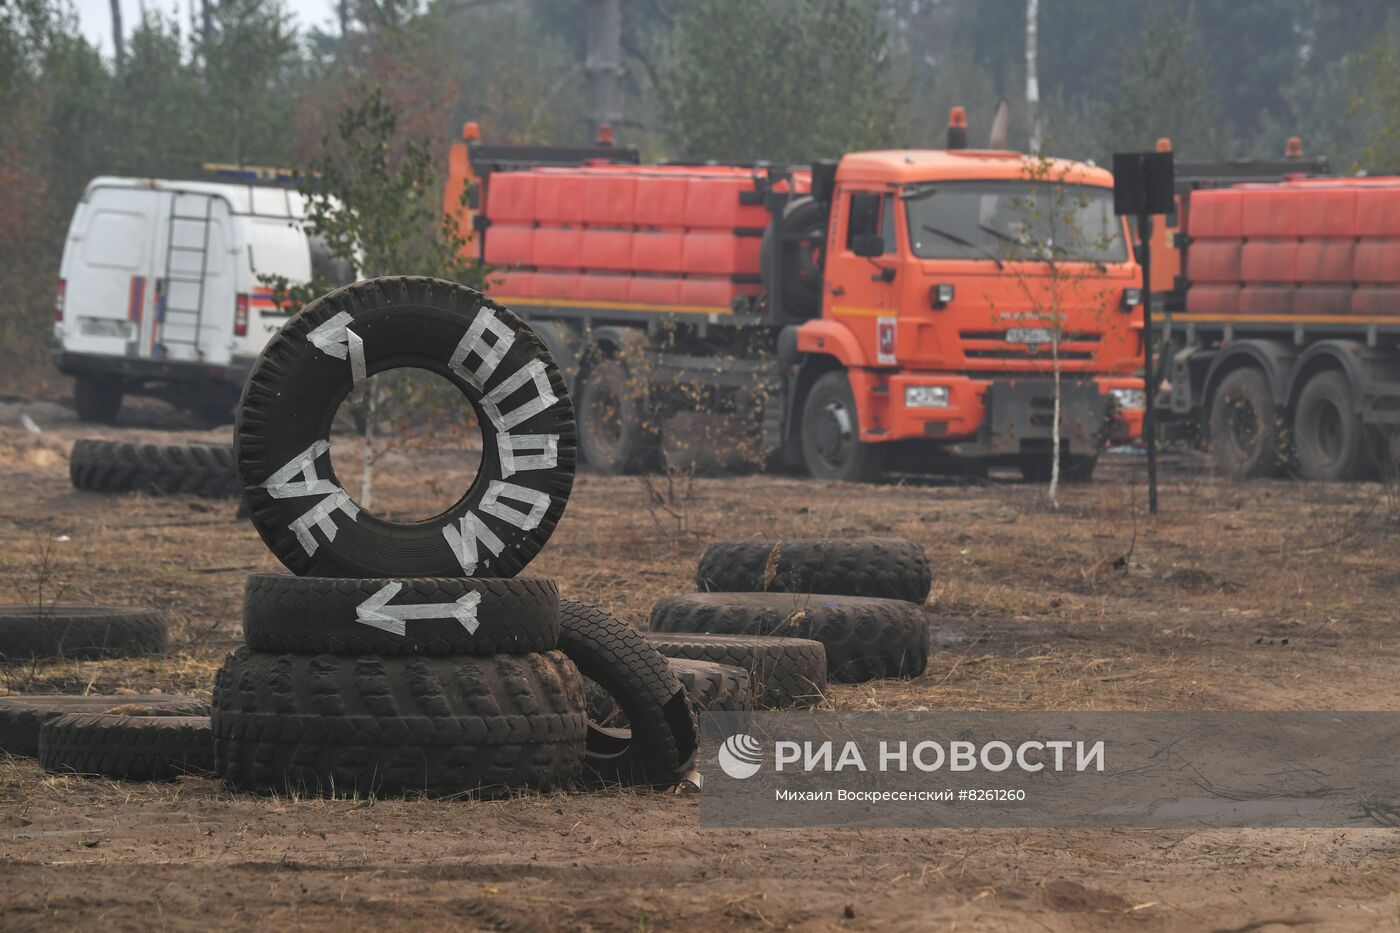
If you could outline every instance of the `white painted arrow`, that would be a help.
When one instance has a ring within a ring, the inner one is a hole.
[[[391,582],[356,607],[356,621],[401,636],[406,635],[406,621],[411,620],[443,618],[454,618],[470,633],[474,633],[478,626],[477,611],[481,598],[480,592],[469,592],[453,603],[410,604],[393,606],[387,605],[402,589],[403,583]]]

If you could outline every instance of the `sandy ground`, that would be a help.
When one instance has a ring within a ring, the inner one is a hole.
[[[1388,830],[1308,831],[724,831],[699,829],[695,796],[612,792],[473,802],[270,800],[231,794],[210,778],[153,786],[44,775],[32,760],[0,760],[0,928],[454,927],[489,930],[792,928],[1015,930],[1180,929],[1244,930],[1400,928],[1400,835]],[[836,709],[1394,709],[1400,702],[1393,623],[1400,578],[1400,495],[1390,484],[1308,485],[1284,481],[1229,485],[1207,475],[1197,458],[1177,456],[1166,465],[1160,516],[1147,518],[1140,460],[1114,457],[1093,485],[1070,488],[1052,510],[1039,488],[1004,481],[968,487],[920,480],[858,487],[787,477],[732,477],[678,483],[581,475],[564,521],[531,572],[556,578],[566,596],[593,601],[639,623],[657,597],[689,589],[698,553],[714,538],[897,533],[922,542],[936,566],[930,608],[936,650],[927,672],[915,680],[834,687],[827,704]],[[130,408],[117,428],[79,427],[61,404],[0,401],[0,603],[61,591],[65,600],[161,606],[173,619],[173,650],[163,658],[0,668],[0,692],[209,691],[220,659],[238,642],[242,580],[249,571],[279,569],[231,502],[77,493],[67,482],[66,452],[76,436],[227,440],[228,429],[202,432],[159,406]],[[375,510],[416,510],[464,485],[472,452],[427,446],[380,459]]]

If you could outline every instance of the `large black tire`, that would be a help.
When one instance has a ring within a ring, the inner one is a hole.
[[[790,201],[783,210],[784,242],[781,255],[782,299],[785,311],[789,317],[810,318],[820,315],[821,306],[826,237],[827,210],[811,196],[799,196]],[[768,226],[760,242],[760,269],[768,275],[770,256],[775,248],[774,227]]]
[[[746,669],[731,665],[672,657],[668,662],[671,670],[679,679],[697,713],[746,712],[754,708],[752,681]]]
[[[273,554],[296,575],[363,578],[482,576],[509,577],[519,573],[544,546],[566,506],[573,479],[576,450],[573,409],[560,372],[543,343],[516,315],[465,286],[428,278],[395,277],[368,280],[330,292],[305,306],[269,341],[253,368],[238,412],[235,443],[240,478],[253,523]],[[479,474],[458,501],[439,515],[420,522],[392,522],[359,508],[340,485],[330,458],[330,426],[340,405],[353,388],[361,353],[365,378],[393,368],[414,367],[436,373],[456,385],[475,410],[484,432]]]
[[[52,694],[0,697],[0,751],[15,756],[35,757],[38,753],[40,727],[49,720],[74,713],[105,714],[141,711],[145,714],[196,716],[209,716],[210,702],[198,698],[178,695],[137,695],[133,696],[91,695],[84,696]]]
[[[395,655],[422,654],[525,654],[555,649],[559,638],[559,603],[554,581],[528,578],[460,578],[352,579],[296,576],[267,573],[250,575],[245,588],[243,623],[247,644],[255,650],[304,654]],[[408,605],[424,613],[439,605],[441,614],[428,618],[397,618]]]
[[[75,442],[70,459],[70,481],[76,489],[101,492],[143,492],[160,495],[173,494],[190,494],[213,498],[236,498],[240,493],[232,446],[213,444],[171,445],[141,444],[90,439],[81,439]]]
[[[651,612],[650,629],[657,632],[788,636],[821,642],[825,648],[828,678],[838,681],[855,682],[884,678],[918,676],[927,666],[929,644],[927,619],[922,607],[901,600],[822,595],[804,596],[781,593],[699,593],[671,597],[658,602]]]
[[[878,597],[924,603],[932,583],[932,570],[923,546],[903,538],[868,537],[843,539],[794,539],[783,541],[749,541],[719,542],[708,546],[700,561],[696,579],[698,590],[714,592],[774,592]]]
[[[858,413],[847,374],[841,369],[821,375],[812,386],[804,400],[801,427],[801,442],[804,462],[811,476],[818,479],[854,482],[873,482],[881,477],[886,451],[882,445],[860,441]]]
[[[159,654],[166,649],[167,624],[161,613],[149,609],[93,606],[56,605],[40,609],[28,606],[0,606],[0,660],[9,661],[33,659],[91,659],[125,657]]]
[[[91,374],[81,374],[75,377],[74,386],[75,411],[80,421],[104,424],[115,424],[122,403],[123,387],[119,379]]]
[[[827,680],[825,650],[819,642],[796,638],[760,636],[647,632],[646,637],[667,657],[714,662],[739,667],[748,672],[754,686],[754,706],[769,709],[815,706],[822,702]]]
[[[1329,370],[1311,376],[1299,396],[1293,420],[1293,440],[1299,476],[1317,481],[1349,481],[1363,477],[1371,466],[1366,430],[1358,414],[1348,378],[1341,371]]]
[[[335,795],[350,794],[503,795],[517,789],[547,790],[563,787],[578,777],[585,749],[586,719],[580,676],[575,666],[560,652],[488,656],[347,656],[258,653],[244,647],[231,655],[217,675],[213,707],[217,772],[234,788],[252,791]]]
[[[664,656],[634,627],[594,607],[562,599],[560,647],[577,666],[582,676],[602,690],[626,719],[615,723],[590,720],[584,773],[596,782],[665,787],[678,783],[697,746],[697,722],[688,695],[670,669]]]
[[[1278,475],[1287,458],[1280,415],[1268,380],[1260,370],[1251,367],[1233,370],[1224,377],[1213,396],[1210,411],[1210,434],[1213,457],[1218,471],[1234,480]]]
[[[646,404],[644,391],[632,381],[624,364],[617,359],[602,359],[585,371],[579,380],[578,419],[579,449],[584,463],[592,470],[609,476],[648,471],[655,466],[660,452],[660,439]]]
[[[1099,454],[1089,455],[1062,455],[1060,477],[1064,483],[1087,483],[1091,481],[1098,464]],[[1053,458],[1048,452],[1021,454],[1016,461],[1024,482],[1043,483],[1050,480],[1052,473],[1051,469]]]
[[[123,715],[72,713],[45,722],[40,730],[38,755],[41,766],[48,772],[96,775],[119,779],[152,781],[171,780],[183,774],[211,773],[214,766],[214,745],[209,716]]]

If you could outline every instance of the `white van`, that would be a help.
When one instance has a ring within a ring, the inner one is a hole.
[[[272,290],[260,276],[284,276],[291,285],[311,280],[313,265],[339,283],[324,245],[304,231],[305,200],[296,190],[252,184],[99,177],[89,183],[71,221],[60,269],[52,356],[57,368],[76,379],[76,411],[82,420],[113,422],[125,394],[157,395],[214,423],[228,423],[253,359],[295,308],[277,306]]]

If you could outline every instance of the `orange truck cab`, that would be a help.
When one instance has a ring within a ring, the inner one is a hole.
[[[1112,213],[1112,176],[1090,165],[1003,152],[960,149],[863,152],[812,166],[639,164],[634,151],[603,145],[581,149],[485,146],[471,123],[453,154],[444,208],[457,210],[480,258],[493,267],[491,295],[532,321],[574,383],[582,454],[597,470],[620,472],[644,467],[666,417],[645,418],[643,406],[684,406],[748,414],[765,450],[823,479],[870,479],[885,469],[983,471],[991,465],[1015,465],[1029,478],[1049,476],[1053,422],[1058,409],[1063,464],[1070,478],[1089,478],[1102,447],[1138,436],[1143,403],[1141,318],[1135,313],[1140,275],[1122,219]]]

